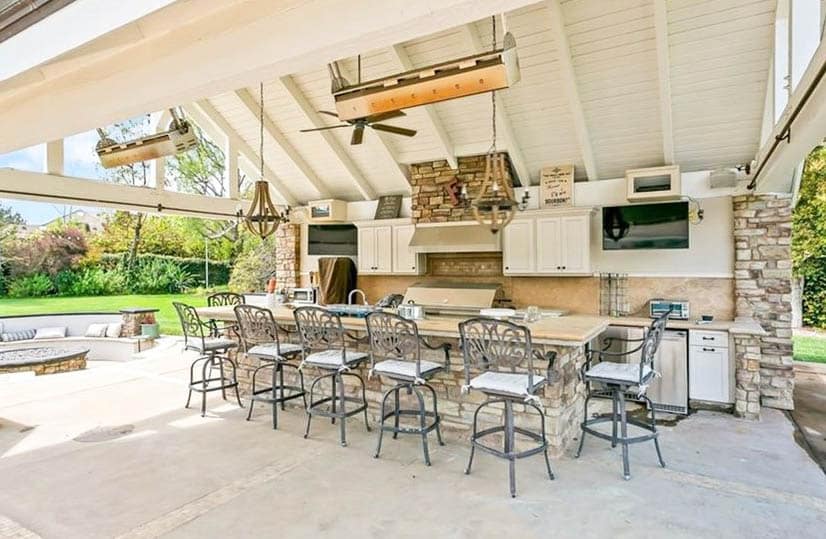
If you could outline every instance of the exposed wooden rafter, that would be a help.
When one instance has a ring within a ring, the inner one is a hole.
[[[654,0],[654,15],[657,57],[662,137],[663,155],[664,164],[673,164],[675,159],[674,149],[672,111],[670,75],[670,59],[668,35],[667,0]]]
[[[430,105],[411,110],[422,110],[427,121],[435,135],[440,148],[445,159],[451,168],[458,169],[458,163],[453,144],[435,108]],[[402,44],[397,44],[390,48],[392,54],[403,71],[410,71],[416,69]]]
[[[366,200],[376,199],[375,191],[351,158],[339,143],[333,134],[328,131],[318,131],[330,149],[351,177],[362,197]],[[310,103],[291,76],[283,76],[278,79],[298,107],[315,129],[328,126]]]
[[[329,191],[320,178],[285,136],[278,128],[265,110],[263,119],[265,133],[274,140],[282,150],[312,186],[315,190],[320,198],[325,198],[329,197]],[[257,122],[259,117],[259,105],[255,97],[246,89],[236,90],[235,93],[247,111],[255,117]]]
[[[217,110],[206,100],[201,100],[196,103],[184,107],[185,112],[193,121],[210,134],[210,124],[218,131],[218,135],[232,140],[240,155],[250,163],[258,163],[259,155],[235,131]],[[296,200],[290,193],[272,170],[265,164],[264,171],[265,178],[269,182],[275,194],[284,203],[291,206],[296,204]]]
[[[497,126],[500,136],[504,141],[512,165],[522,184],[526,186],[532,183],[530,173],[516,139],[509,116],[500,100],[500,105],[496,109],[496,118]],[[472,24],[466,24],[462,28],[465,38],[474,53],[480,53],[489,48],[482,41]]]
[[[578,90],[574,68],[562,10],[558,0],[545,0],[550,17],[550,26],[557,48],[562,84],[570,105],[575,131],[586,171],[587,176],[590,181],[599,179],[594,153]]]

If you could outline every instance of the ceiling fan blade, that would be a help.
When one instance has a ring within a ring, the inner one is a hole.
[[[300,130],[300,132],[310,132],[326,130],[339,128],[350,127],[348,124],[342,124],[340,125],[328,126],[320,128],[304,129]]]
[[[324,114],[330,116],[336,117],[336,118],[340,117],[336,113],[328,111],[320,110],[321,111],[316,111],[320,114]]]
[[[402,117],[406,116],[405,112],[398,110],[394,111],[390,111],[370,116],[366,118],[368,122],[379,122]]]
[[[358,145],[362,143],[364,132],[364,125],[357,125],[354,129],[352,134],[351,141],[351,145]]]
[[[382,124],[371,124],[370,127],[380,131],[388,132],[394,134],[411,137],[416,135],[417,131],[415,130],[393,126]]]

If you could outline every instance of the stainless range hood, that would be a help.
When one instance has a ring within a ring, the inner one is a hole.
[[[486,227],[482,226],[475,222],[452,222],[450,223],[430,223],[417,225],[409,244],[412,251],[419,253],[453,253],[476,252],[501,252],[501,234],[494,234]]]

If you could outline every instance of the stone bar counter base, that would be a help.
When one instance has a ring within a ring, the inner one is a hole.
[[[550,445],[551,455],[558,456],[570,449],[579,436],[584,404],[585,390],[584,385],[579,379],[578,372],[585,360],[584,346],[534,345],[540,352],[557,351],[552,372],[552,381],[536,394],[541,400],[546,418],[546,432]],[[479,391],[461,392],[465,381],[463,361],[457,338],[429,338],[429,343],[438,344],[447,342],[452,345],[450,370],[442,372],[431,379],[429,383],[436,391],[438,398],[438,407],[444,428],[455,432],[470,431],[476,406],[486,399]],[[366,393],[369,404],[368,412],[374,425],[380,420],[380,409],[383,393],[393,386],[392,382],[377,375],[369,376],[369,366],[351,370],[366,379]],[[252,373],[261,363],[239,351],[236,356],[238,367],[238,379],[242,397],[249,398],[251,391]],[[514,405],[516,425],[534,429],[540,429],[540,416],[530,406]],[[479,428],[502,424],[504,409],[503,405],[493,405],[482,410],[479,415]],[[443,351],[422,349],[422,359],[442,364],[444,360]],[[284,381],[290,384],[297,383],[297,376],[287,369]],[[348,384],[347,392],[354,397],[361,398],[357,386]],[[535,372],[545,371],[548,362],[535,360]],[[316,373],[312,367],[305,367],[305,385]],[[367,351],[367,345],[354,343],[352,348]],[[348,428],[363,429],[363,425],[353,422],[353,426]],[[328,384],[321,389],[328,394],[330,389]],[[361,337],[365,336],[364,332],[352,332]],[[402,400],[402,407],[413,402]],[[388,412],[392,402],[392,396],[388,401]],[[402,392],[403,398],[413,399]],[[259,384],[264,379],[259,374]]]

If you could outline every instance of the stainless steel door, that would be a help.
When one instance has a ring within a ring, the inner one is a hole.
[[[688,413],[688,365],[687,330],[665,330],[659,349],[654,361],[654,369],[661,375],[653,380],[649,387],[647,394],[653,403],[656,410],[674,413]]]

